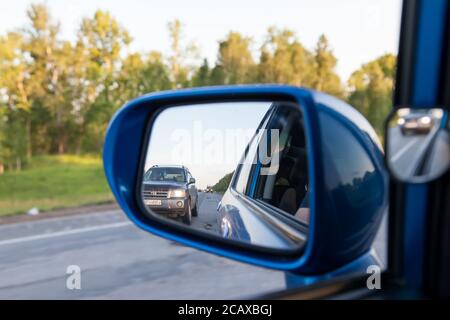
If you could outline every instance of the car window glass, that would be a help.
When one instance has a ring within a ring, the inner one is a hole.
[[[252,165],[256,163],[256,155],[261,136],[264,133],[261,131],[257,131],[245,151],[239,164],[237,170],[237,174],[234,187],[237,192],[245,193],[249,181],[248,181]],[[268,114],[263,121],[259,128],[260,129],[265,128],[270,118],[270,110]]]
[[[148,171],[147,172],[144,177],[144,181],[172,181],[183,182],[186,180],[184,170],[177,168],[153,168]]]
[[[243,157],[243,160],[239,167],[238,176],[235,187],[236,190],[242,193],[245,193],[252,164],[253,164],[256,153],[257,146],[259,142],[258,135],[255,135],[252,140],[248,148],[246,153]]]
[[[280,131],[279,146],[276,150],[277,154],[272,156],[278,156],[279,166],[277,172],[272,175],[262,175],[259,170],[255,171],[257,182],[253,198],[277,208],[293,216],[297,216],[303,218],[304,222],[308,220],[302,212],[309,208],[308,194],[308,181],[307,158],[305,132],[303,127],[301,115],[299,110],[288,108],[283,108],[274,113],[274,115],[269,125],[271,129],[276,129]]]

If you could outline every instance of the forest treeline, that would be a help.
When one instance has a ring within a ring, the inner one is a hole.
[[[20,170],[32,156],[48,154],[83,153],[100,153],[107,124],[114,112],[128,100],[148,92],[177,88],[227,84],[262,83],[281,83],[312,88],[342,98],[358,109],[372,124],[379,133],[382,129],[382,122],[390,107],[395,69],[396,57],[391,54],[386,54],[363,65],[352,73],[349,79],[341,79],[335,70],[337,60],[325,35],[320,36],[314,48],[306,48],[292,30],[269,27],[261,45],[254,49],[256,39],[231,31],[218,41],[217,61],[210,61],[201,58],[195,45],[186,41],[181,22],[177,20],[167,23],[167,32],[171,45],[170,52],[165,53],[154,51],[142,53],[132,52],[128,49],[133,39],[125,27],[106,11],[98,10],[90,17],[83,18],[77,31],[76,41],[62,39],[59,22],[52,17],[49,8],[43,4],[33,4],[26,11],[28,24],[0,35],[0,174],[4,170]]]

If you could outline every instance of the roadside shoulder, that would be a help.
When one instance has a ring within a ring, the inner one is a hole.
[[[17,223],[30,221],[34,221],[48,219],[77,215],[104,212],[120,209],[116,202],[112,202],[110,203],[101,204],[95,205],[90,205],[73,208],[69,208],[57,209],[40,213],[40,214],[33,216],[25,214],[6,216],[0,217],[0,225]]]

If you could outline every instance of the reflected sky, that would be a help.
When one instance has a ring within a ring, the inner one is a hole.
[[[208,185],[214,185],[221,178],[235,169],[248,143],[270,106],[272,102],[239,102],[235,103],[222,103],[195,105],[169,108],[161,113],[155,121],[152,131],[146,159],[145,170],[154,165],[186,165],[197,180],[197,187],[204,188]]]

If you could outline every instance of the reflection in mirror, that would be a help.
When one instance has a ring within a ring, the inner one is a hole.
[[[450,140],[448,116],[447,112],[441,109],[418,109],[402,108],[397,110],[388,122],[387,135],[387,155],[388,165],[392,174],[402,181],[416,183],[427,182],[437,178],[448,170],[450,163]]]
[[[272,102],[228,102],[170,107],[161,112],[154,121],[151,129],[141,184],[141,192],[143,203],[150,215],[211,236],[230,239],[248,244],[282,250],[297,250],[306,242],[309,218],[307,151],[303,119],[299,106],[290,103]]]

